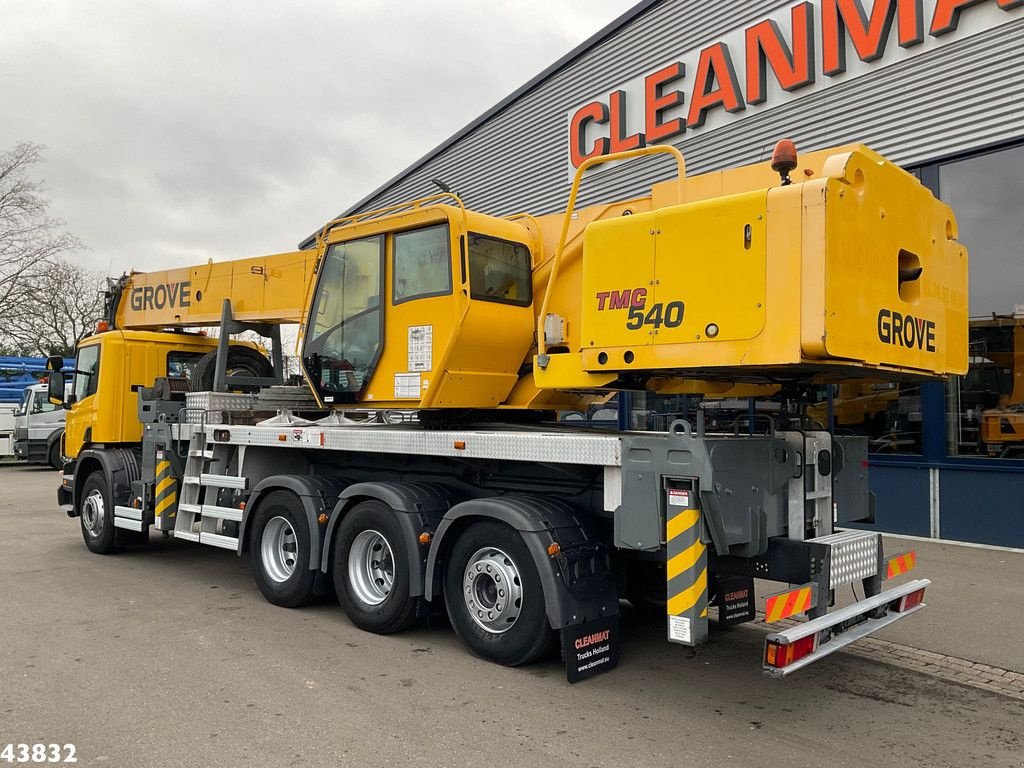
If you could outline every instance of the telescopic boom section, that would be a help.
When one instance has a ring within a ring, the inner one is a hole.
[[[231,300],[233,320],[277,324],[299,323],[302,318],[306,293],[312,277],[317,251],[298,251],[222,262],[209,262],[203,265],[153,272],[136,272],[121,278],[109,294],[106,320],[114,327],[122,329],[149,330],[218,325],[221,320],[224,299]]]

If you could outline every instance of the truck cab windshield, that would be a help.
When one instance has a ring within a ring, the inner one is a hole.
[[[383,317],[381,303],[383,277],[384,239],[383,235],[332,245],[325,257],[312,306],[303,351],[303,360],[311,382],[326,403],[354,402],[371,375],[381,344]]]

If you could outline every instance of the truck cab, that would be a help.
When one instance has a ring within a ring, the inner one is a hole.
[[[203,335],[177,332],[110,330],[86,338],[79,344],[73,373],[68,374],[67,384],[50,393],[52,401],[62,399],[67,407],[74,406],[69,413],[64,451],[69,458],[75,459],[82,450],[92,444],[115,445],[135,445],[141,441],[143,429],[138,416],[138,391],[140,387],[151,387],[157,378],[166,377],[180,378],[188,375],[189,367],[216,350],[217,340]]]
[[[49,464],[55,468],[61,468],[63,461],[61,443],[65,422],[65,411],[59,406],[48,402],[46,384],[37,384],[26,388],[14,416],[14,453],[17,458],[30,463]]]

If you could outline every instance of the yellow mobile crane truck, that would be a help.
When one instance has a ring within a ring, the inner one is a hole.
[[[310,250],[126,276],[112,287],[104,329],[80,343],[72,388],[54,370],[50,396],[69,405],[59,503],[80,522],[86,546],[97,554],[144,542],[151,531],[248,554],[257,586],[271,603],[296,608],[331,588],[354,625],[373,633],[393,633],[442,610],[471,652],[504,665],[522,665],[562,645],[570,681],[617,664],[619,600],[655,578],[670,641],[694,647],[707,641],[710,617],[725,625],[754,619],[754,578],[782,583],[764,602],[768,622],[799,615],[807,620],[767,635],[763,661],[766,673],[781,677],[922,607],[926,579],[883,588],[912,558],[885,556],[879,534],[836,528],[871,516],[866,439],[772,425],[762,432],[712,433],[699,416],[656,433],[596,431],[559,423],[552,416],[622,391],[753,395],[790,383],[818,384],[858,378],[920,379],[962,373],[967,365],[967,258],[952,213],[911,176],[860,145],[803,155],[782,141],[772,162],[689,178],[675,148],[654,147],[586,161],[576,174],[564,214],[495,217],[468,210],[455,195],[445,194],[331,221]],[[637,198],[576,209],[582,175],[596,164],[666,154],[677,172]],[[298,322],[302,386],[287,386],[281,368],[280,324]],[[271,338],[272,361],[254,345],[229,342],[229,335],[245,328]],[[832,611],[835,588],[859,582],[864,598]],[[186,329],[220,324],[216,341]],[[417,413],[415,422],[390,423],[393,410]]]

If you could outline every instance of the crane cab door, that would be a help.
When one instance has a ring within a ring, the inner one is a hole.
[[[312,300],[303,345],[303,364],[312,386],[325,404],[401,408],[494,408],[504,401],[514,385],[532,341],[532,253],[525,243],[527,232],[519,225],[445,206],[437,206],[352,227],[351,239],[328,244]]]
[[[429,392],[428,404],[433,407],[476,408],[495,408],[503,403],[517,381],[533,341],[535,317],[532,304],[532,255],[529,247],[520,241],[500,236],[509,233],[502,231],[489,233],[481,226],[479,231],[469,231],[460,242],[460,262],[465,265],[461,290],[465,309],[450,343],[442,375]],[[494,224],[508,224],[499,219]]]

